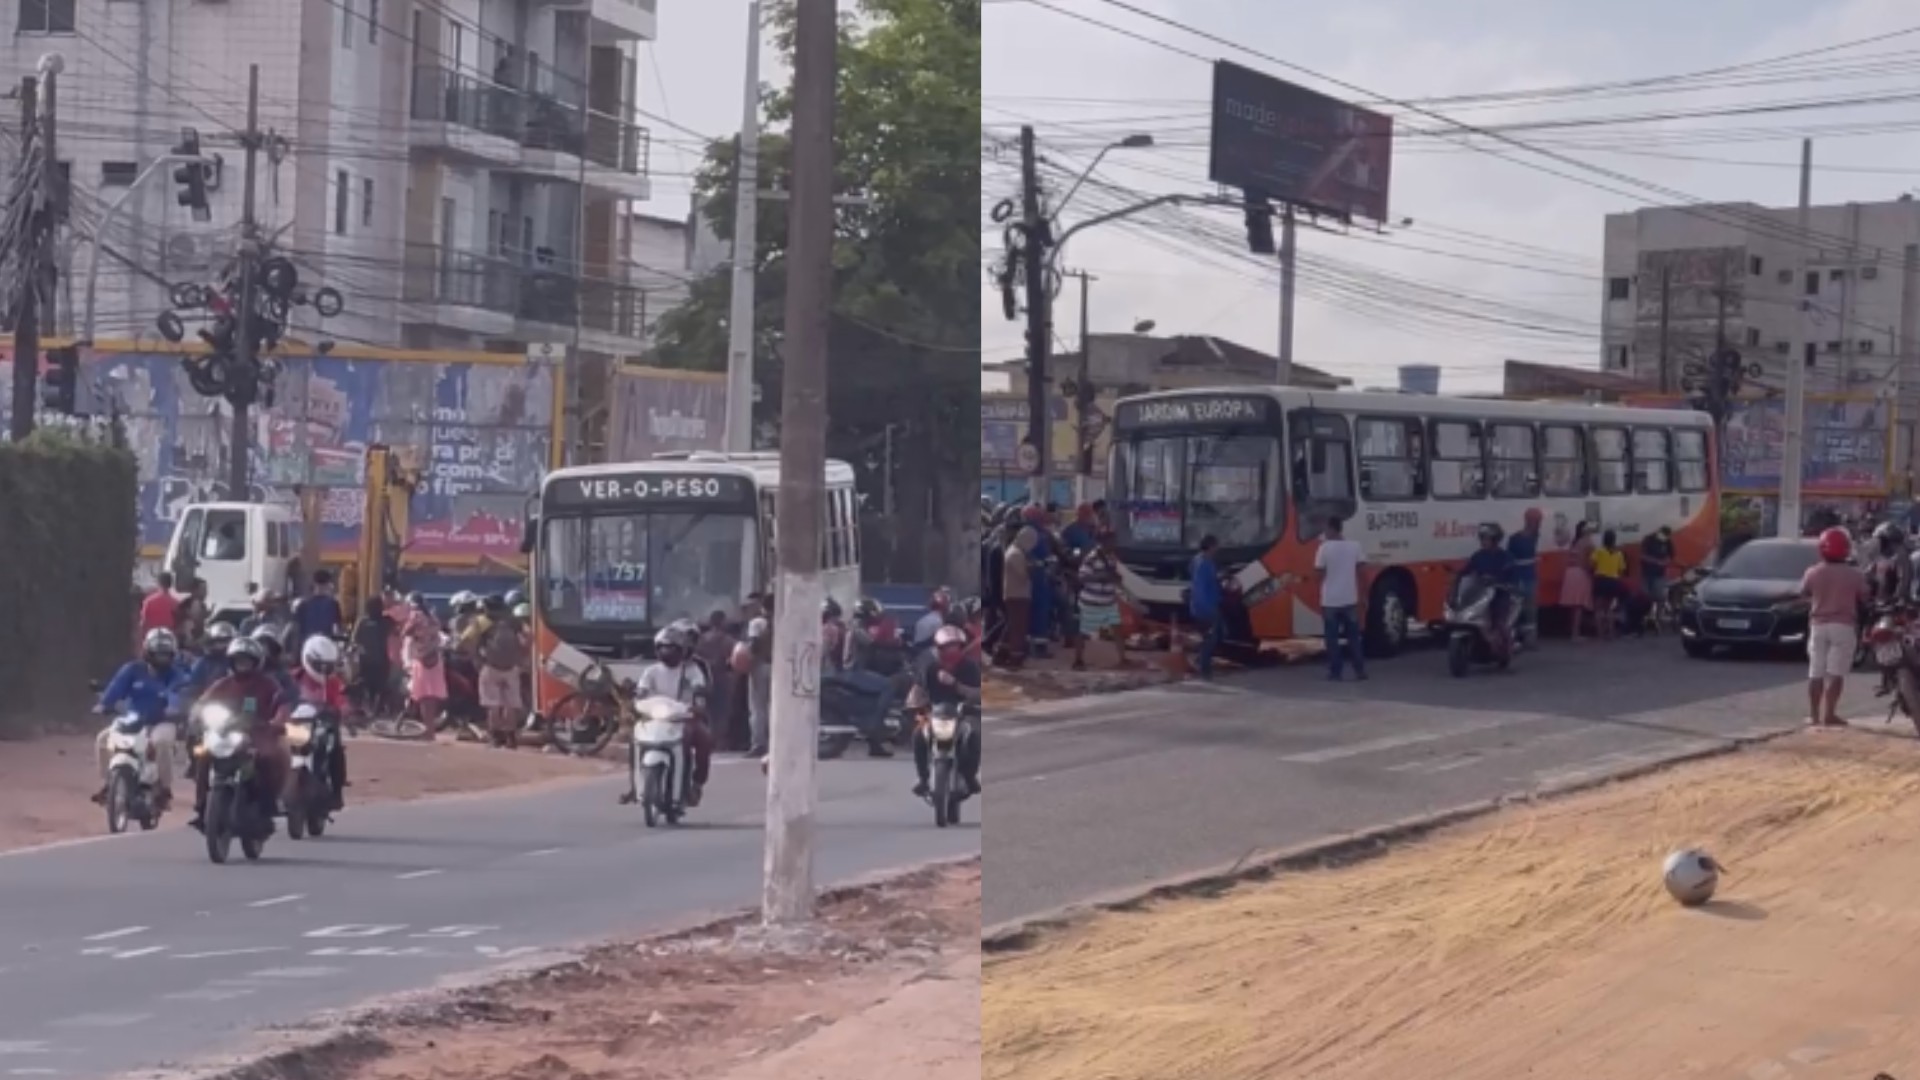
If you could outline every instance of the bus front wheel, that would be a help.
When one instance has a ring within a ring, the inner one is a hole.
[[[1396,577],[1388,576],[1375,581],[1370,592],[1364,636],[1367,652],[1376,659],[1396,656],[1406,644],[1413,607],[1413,601],[1406,586]]]

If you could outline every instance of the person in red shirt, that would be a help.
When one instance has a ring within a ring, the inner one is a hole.
[[[1837,711],[1847,672],[1852,668],[1860,609],[1872,596],[1864,573],[1851,562],[1852,540],[1844,528],[1826,528],[1817,540],[1821,562],[1805,571],[1799,595],[1809,601],[1809,683],[1810,727],[1845,727]]]
[[[287,758],[281,738],[283,719],[293,703],[283,700],[279,682],[264,670],[264,648],[257,642],[245,637],[236,639],[228,648],[229,674],[213,683],[202,696],[199,704],[218,703],[249,719],[256,758],[255,793],[270,813],[274,810],[287,773]],[[191,826],[201,828],[208,792],[208,770],[203,762],[194,762],[195,813]]]
[[[149,633],[159,628],[175,634],[179,602],[173,591],[174,579],[170,572],[162,571],[157,576],[155,589],[145,597],[140,607],[139,624],[136,641],[144,641]]]

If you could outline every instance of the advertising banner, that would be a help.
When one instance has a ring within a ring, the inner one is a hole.
[[[726,418],[726,383],[722,374],[627,366],[615,373],[609,461],[644,461],[662,452],[722,451]]]
[[[984,395],[982,399],[981,451],[983,472],[1006,472],[1018,469],[1018,449],[1027,436],[1029,424],[1028,404],[1026,398],[1002,395]],[[1078,474],[1078,432],[1071,405],[1065,398],[1057,395],[1049,400],[1051,473],[1056,477],[1072,477]],[[1095,440],[1093,459],[1093,477],[1105,477],[1110,440],[1103,423]],[[1115,397],[1109,393],[1096,397],[1095,408],[1101,417],[1111,416]]]
[[[1892,489],[1892,458],[1893,404],[1871,398],[1808,395],[1805,414],[1803,492],[1809,494],[1884,496]],[[1777,398],[1735,402],[1720,441],[1720,471],[1722,487],[1729,492],[1777,493],[1782,479],[1785,402]],[[1625,404],[1637,407],[1688,407],[1683,400],[1646,394],[1626,399]]]
[[[251,489],[239,498],[298,506],[297,487],[318,488],[322,494],[322,543],[330,556],[347,556],[357,543],[364,507],[363,452],[368,443],[386,443],[425,474],[410,511],[406,557],[463,564],[490,558],[518,561],[525,507],[549,467],[554,443],[554,368],[523,363],[446,362],[326,357],[285,357],[273,408],[255,407]],[[98,393],[117,393],[140,470],[139,519],[143,547],[165,545],[182,506],[225,498],[230,423],[226,403],[193,392],[175,354],[103,354],[82,368],[83,404],[104,413]],[[11,370],[0,363],[0,386]]]
[[[1387,218],[1393,130],[1393,119],[1226,61],[1215,62],[1209,179],[1224,186],[1260,192],[1274,199],[1309,206],[1333,214],[1384,222]]]

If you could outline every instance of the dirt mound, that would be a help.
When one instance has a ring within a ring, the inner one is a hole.
[[[1858,733],[1809,735],[1556,803],[1517,809],[1356,866],[1286,876],[1215,899],[1173,902],[1136,913],[1111,915],[988,965],[983,1000],[984,1076],[1000,1080],[1175,1080],[1205,1077],[1496,1080],[1535,1075],[1617,1080],[1693,1076],[1855,1080],[1920,1062],[1920,1034],[1904,1002],[1920,966],[1920,745]],[[1659,862],[1672,849],[1698,843],[1731,867],[1715,904],[1681,910],[1660,889]]]

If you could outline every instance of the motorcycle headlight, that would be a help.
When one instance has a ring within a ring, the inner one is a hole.
[[[934,717],[929,724],[932,736],[937,741],[944,742],[951,741],[957,733],[958,721],[950,717]]]
[[[311,740],[312,734],[312,725],[305,723],[288,723],[286,727],[286,739],[289,746],[293,748],[305,747]]]

